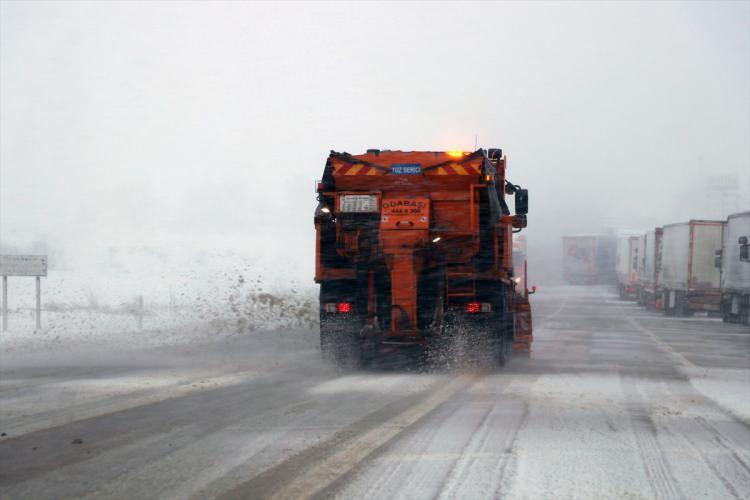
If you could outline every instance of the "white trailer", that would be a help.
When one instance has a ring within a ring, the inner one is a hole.
[[[750,260],[748,256],[748,243],[750,239],[750,211],[730,215],[727,220],[722,243],[721,264],[722,311],[724,321],[741,323],[746,325],[750,323]]]
[[[724,221],[691,220],[691,221],[663,226],[661,262],[661,269],[657,279],[662,286],[663,307],[665,314],[689,315],[696,311],[719,312],[721,303],[720,268],[716,264],[716,255],[721,249]]]
[[[643,235],[623,234],[617,237],[616,268],[616,272],[618,280],[618,288],[621,299],[637,299],[637,272],[640,249],[640,239]]]
[[[615,241],[613,236],[604,234],[592,234],[588,235],[571,235],[563,237],[563,276],[566,282],[577,285],[586,284],[612,284],[615,280],[614,262],[615,258]]]
[[[650,309],[661,309],[662,305],[661,297],[662,291],[658,279],[658,275],[661,264],[662,238],[662,228],[658,227],[653,230],[648,231],[644,236],[642,244],[642,254],[641,258],[642,266],[639,267],[638,272],[639,303]]]

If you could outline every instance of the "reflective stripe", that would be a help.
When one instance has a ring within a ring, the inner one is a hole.
[[[345,174],[346,175],[355,175],[363,168],[363,164],[356,164],[351,167]]]
[[[464,167],[458,164],[454,164],[452,165],[451,165],[456,172],[460,175],[469,175],[469,174],[464,168]]]
[[[334,162],[332,164],[333,174],[337,176],[360,176],[364,175],[369,176],[376,176],[389,175],[388,167],[377,168],[361,163]],[[458,175],[465,176],[479,174],[481,173],[481,165],[473,163],[460,163],[453,162],[434,167],[426,167],[422,175],[429,176],[435,175],[444,176]]]

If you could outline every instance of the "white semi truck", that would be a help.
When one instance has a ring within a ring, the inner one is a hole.
[[[724,321],[750,325],[750,211],[729,215],[725,226],[721,254],[721,308]]]
[[[666,315],[691,315],[694,311],[721,312],[721,270],[716,265],[716,255],[721,252],[724,221],[698,220],[691,220],[686,222],[671,224],[663,226],[661,261],[661,269],[658,275],[658,282],[662,285],[663,308]]]

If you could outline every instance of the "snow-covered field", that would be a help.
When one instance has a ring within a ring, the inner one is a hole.
[[[85,264],[75,262],[75,271],[64,265],[52,268],[42,282],[42,330],[35,331],[33,279],[10,277],[9,282],[9,331],[0,336],[3,353],[34,350],[75,348],[82,343],[109,345],[113,348],[146,348],[164,345],[219,340],[260,330],[269,330],[311,328],[317,324],[317,290],[312,281],[301,283],[292,277],[298,274],[297,270],[265,258],[261,260],[227,251],[202,251],[180,257],[168,256],[154,248],[132,248],[128,250],[119,249],[89,258]]]

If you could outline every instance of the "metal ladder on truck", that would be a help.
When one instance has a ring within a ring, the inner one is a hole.
[[[446,269],[446,295],[449,306],[453,304],[453,299],[471,298],[475,297],[476,292],[475,281],[475,277],[476,273],[472,266],[451,266]]]

